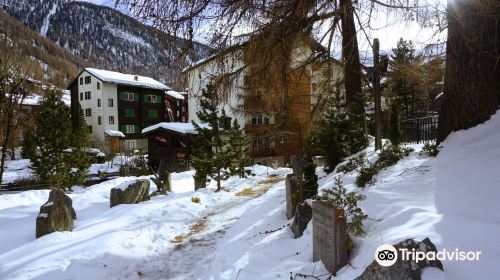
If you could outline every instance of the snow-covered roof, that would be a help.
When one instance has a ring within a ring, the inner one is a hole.
[[[22,105],[40,105],[41,101],[42,103],[43,98],[40,94],[36,93],[34,93],[30,95],[25,97],[22,103]],[[61,99],[66,106],[70,107],[71,105],[71,100],[70,91],[68,90],[64,90],[64,92],[62,96],[61,95]]]
[[[177,132],[184,134],[197,134],[196,130],[192,123],[170,122],[163,122],[144,128],[141,133],[146,133],[160,128]],[[211,127],[207,124],[201,124],[200,126],[203,128],[208,128]]]
[[[85,68],[85,70],[99,79],[104,82],[108,82],[112,83],[129,85],[142,87],[149,88],[165,90],[171,90],[171,88],[152,78],[143,76],[129,74],[125,74],[117,72],[111,71],[92,68]]]
[[[183,94],[187,94],[184,92],[180,92],[169,90],[170,91],[166,91],[165,93],[170,96],[176,99],[184,100],[184,98]]]
[[[122,138],[126,136],[120,131],[112,130],[105,130],[104,132],[106,136],[113,137],[122,137]]]

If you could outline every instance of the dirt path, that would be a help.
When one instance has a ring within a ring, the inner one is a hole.
[[[219,240],[223,238],[228,227],[232,224],[245,212],[252,200],[262,195],[274,185],[284,180],[284,177],[270,177],[253,186],[236,193],[235,196],[244,197],[249,198],[243,202],[240,200],[224,205],[200,218],[195,223],[191,224],[189,233],[177,236],[169,242],[175,245],[175,249],[154,259],[150,259],[137,265],[137,272],[140,279],[204,279],[203,272],[210,266],[215,254],[216,245]]]

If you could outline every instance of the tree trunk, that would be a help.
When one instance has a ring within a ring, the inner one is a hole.
[[[354,21],[352,0],[340,0],[340,6],[342,10],[341,16],[342,38],[342,45],[344,64],[344,75],[346,95],[346,101],[349,106],[357,104],[352,104],[354,94],[361,93],[361,69],[359,55],[358,44],[356,34],[357,34]],[[355,108],[357,112],[358,110],[363,111],[363,107],[359,108]]]
[[[497,0],[448,0],[448,34],[444,94],[440,111],[437,135],[437,143],[441,142],[453,131],[470,128],[487,120],[497,110],[500,103],[500,8]]]

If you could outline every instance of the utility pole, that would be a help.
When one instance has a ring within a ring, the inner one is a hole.
[[[373,39],[373,61],[374,65],[372,75],[373,90],[374,94],[375,132],[375,150],[378,150],[382,148],[382,143],[381,139],[382,131],[381,108],[381,103],[380,80],[380,73],[382,66],[380,62],[380,56],[379,52],[380,46],[378,38]]]

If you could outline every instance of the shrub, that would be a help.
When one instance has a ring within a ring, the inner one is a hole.
[[[429,156],[436,157],[439,152],[439,151],[436,144],[433,144],[427,143],[423,146],[422,151],[423,152]]]
[[[201,203],[201,201],[200,197],[196,196],[193,196],[191,199],[192,202],[195,203]]]
[[[385,168],[393,165],[397,163],[401,159],[409,155],[414,149],[407,147],[401,147],[397,145],[387,145],[382,149],[376,162],[370,166],[361,168],[358,176],[356,179],[356,183],[359,187],[363,187],[374,182],[373,177],[381,170]]]
[[[347,221],[347,227],[348,231],[356,236],[358,236],[364,233],[363,222],[368,216],[364,213],[362,209],[358,207],[358,202],[366,199],[366,196],[363,195],[356,192],[347,192],[347,189],[342,185],[342,181],[337,177],[335,177],[335,186],[331,189],[323,190],[323,192],[319,199],[330,203],[336,207],[343,209],[345,213]]]
[[[342,165],[341,165],[337,168],[337,172],[339,172],[348,173],[353,171],[359,167],[364,165],[365,161],[366,154],[364,152],[348,160],[348,162]]]

